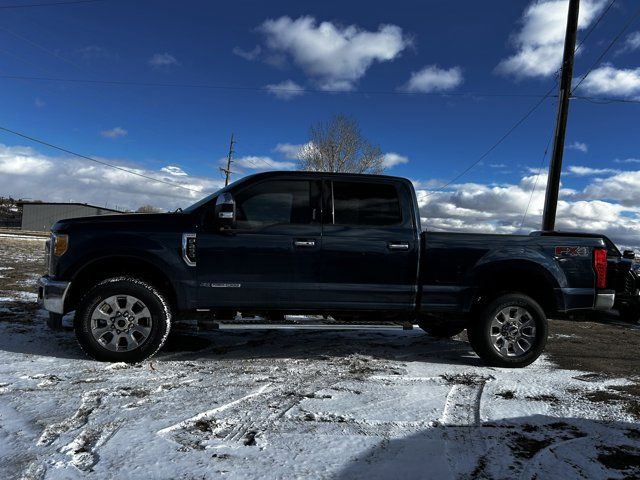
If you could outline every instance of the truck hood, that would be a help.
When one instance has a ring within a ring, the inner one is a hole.
[[[143,214],[138,213],[134,214],[103,215],[99,216],[80,217],[60,220],[52,227],[52,232],[57,233],[67,233],[79,230],[89,230],[89,229],[114,231],[121,230],[135,231],[136,230],[156,230],[161,231],[182,230],[186,228],[193,228],[195,223],[192,215],[184,213],[173,213]]]

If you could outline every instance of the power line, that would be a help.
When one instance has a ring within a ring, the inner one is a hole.
[[[521,221],[520,229],[521,231],[524,227],[525,220],[533,198],[543,167],[544,169],[545,162],[553,137],[553,132],[544,151],[536,177],[531,191],[530,196]]]
[[[202,191],[164,180],[156,178],[143,174],[115,165],[81,154],[36,138],[10,129],[5,127],[0,126],[0,130],[11,134],[54,149],[84,159],[115,169],[134,175],[156,182],[165,184],[170,186],[187,190],[200,194],[202,194]]]
[[[590,36],[610,10],[616,2],[618,0],[612,0],[599,16],[592,26],[585,35],[580,41],[574,51],[574,53],[577,53]]]
[[[69,1],[64,1],[45,3],[22,4],[4,5],[0,5],[0,10],[11,9],[20,9],[42,7],[63,6],[67,5],[82,4],[102,2],[107,0],[67,0]]]
[[[6,75],[0,74],[0,79],[45,81],[69,83],[79,83],[112,86],[130,86],[147,87],[212,89],[269,92],[265,87],[260,87],[206,84],[172,83],[140,82],[128,81],[79,79],[12,75]],[[526,94],[508,93],[454,92],[450,93],[418,92],[386,91],[334,91],[308,89],[302,90],[309,93],[356,94],[366,95],[371,94],[407,96],[405,95],[444,97],[493,98],[557,98],[557,95]],[[640,103],[640,101],[620,98],[581,96],[572,96],[577,99],[599,101],[610,103]],[[286,88],[280,91],[288,91]]]
[[[554,84],[548,92],[517,122],[494,144],[474,162],[459,174],[440,187],[426,194],[427,197],[441,191],[463,176],[477,165],[502,143],[509,136],[548,98],[558,98],[558,95],[551,95],[558,81],[556,77]],[[575,48],[574,53],[578,51],[593,32],[616,2],[616,0],[612,0],[600,15],[588,31],[585,36]],[[548,146],[545,152],[545,157],[548,150]]]
[[[592,103],[606,105],[614,103],[640,104],[640,100],[636,99],[611,98],[605,97],[600,97],[578,96],[572,95],[572,99],[580,100],[584,100],[588,101]]]
[[[179,88],[209,89],[272,92],[274,90],[281,92],[299,92],[325,94],[346,94],[414,96],[453,97],[488,98],[542,98],[541,94],[512,93],[453,92],[446,93],[428,92],[410,92],[394,90],[364,90],[350,91],[336,90],[272,88],[251,86],[184,83],[140,82],[136,81],[102,80],[35,76],[19,75],[10,75],[2,74],[0,78],[14,80],[28,80],[88,84],[112,86],[131,86],[146,87]]]
[[[76,63],[66,58],[61,56],[45,47],[11,30],[4,27],[0,26],[0,30],[4,31],[15,37],[48,54],[64,62],[82,70],[86,70],[83,66]]]
[[[640,8],[635,13],[630,19],[616,35],[610,42],[607,46],[588,70],[587,72],[580,80],[572,90],[571,93],[575,92],[586,79],[595,68],[604,58],[611,49],[619,40],[626,31],[634,22],[640,15]]]
[[[501,144],[523,123],[539,108],[546,99],[551,97],[551,93],[555,88],[555,84],[546,94],[513,125],[507,130],[505,134],[501,137],[486,151],[475,161],[472,163],[461,172],[443,185],[425,195],[430,196],[445,189],[447,187],[463,176],[477,165],[497,148]]]

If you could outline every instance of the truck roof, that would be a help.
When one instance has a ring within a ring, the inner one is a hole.
[[[242,178],[265,178],[284,175],[291,176],[320,177],[343,178],[355,178],[360,179],[369,178],[373,180],[382,179],[406,182],[411,182],[407,178],[396,176],[373,174],[347,173],[341,172],[327,172],[305,171],[301,171],[271,171],[253,174]]]

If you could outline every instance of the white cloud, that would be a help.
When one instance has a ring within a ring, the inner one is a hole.
[[[552,75],[559,69],[561,65],[568,10],[568,0],[534,0],[526,9],[523,15],[521,29],[511,38],[517,49],[516,53],[500,62],[496,69],[498,73],[515,76],[516,78],[537,77],[547,77]],[[605,4],[605,0],[583,0],[580,7],[578,29],[586,29],[594,20]]]
[[[442,69],[435,65],[429,65],[416,72],[412,72],[410,79],[400,90],[410,92],[420,92],[424,93],[433,92],[442,92],[454,89],[463,83],[463,77],[461,67],[453,67],[449,69]]]
[[[640,31],[636,31],[629,34],[625,39],[624,43],[620,49],[615,53],[620,54],[630,52],[640,49]]]
[[[429,230],[486,233],[525,233],[540,229],[547,178],[546,174],[541,174],[534,195],[530,196],[537,175],[525,176],[516,184],[489,185],[470,183],[454,185],[445,191],[438,192],[431,188],[438,188],[437,182],[427,188],[416,185],[423,225]],[[630,187],[640,181],[640,171],[619,173],[604,179],[596,179],[584,189],[580,191],[561,188],[556,227],[561,230],[590,231],[604,233],[610,236],[614,241],[624,245],[640,246],[640,190]],[[520,228],[523,215],[531,197],[531,202],[523,229]]]
[[[256,45],[255,48],[249,51],[245,50],[237,46],[233,48],[232,53],[246,60],[251,61],[255,60],[261,55],[262,49],[260,45]]]
[[[614,162],[617,163],[627,163],[625,164],[634,163],[640,163],[640,158],[628,158],[626,159],[615,159]]]
[[[175,174],[177,166],[169,165],[159,170],[142,169],[114,159],[103,159],[147,176],[166,180],[197,191],[192,191],[159,183],[104,166],[71,157],[46,156],[29,147],[0,145],[0,174],[3,180],[3,194],[13,197],[65,202],[70,200],[112,207],[135,209],[142,205],[149,204],[168,210],[187,206],[223,186],[221,179]],[[424,226],[433,231],[457,231],[497,233],[517,233],[537,175],[526,175],[516,184],[487,185],[474,183],[452,185],[446,191],[435,192],[442,182],[433,179],[422,182],[415,182]],[[562,188],[558,205],[557,228],[605,233],[621,245],[639,247],[640,240],[640,170],[620,172],[592,180],[580,191]],[[547,175],[542,174],[538,180],[525,224],[524,232],[540,228]],[[238,158],[235,166],[255,171],[277,169],[295,168],[295,163],[275,161],[269,157],[248,156]]]
[[[285,158],[293,160],[297,160],[302,149],[304,148],[305,144],[278,143],[274,149],[275,152],[282,154]]]
[[[567,173],[572,174],[578,176],[587,176],[602,175],[619,173],[620,171],[615,169],[603,168],[595,168],[583,166],[569,166]]]
[[[46,104],[42,99],[37,97],[34,101],[34,105],[38,108],[42,108],[47,105]]]
[[[292,162],[280,161],[275,160],[267,156],[246,155],[248,156],[238,157],[233,160],[231,171],[236,165],[244,169],[259,171],[272,170],[292,170],[296,168],[296,163]],[[227,158],[221,158],[218,162],[222,165],[226,165],[227,161]]]
[[[187,176],[188,174],[178,166],[169,165],[159,169],[162,171],[174,176]]]
[[[347,91],[353,89],[355,84],[366,72],[374,62],[384,62],[394,60],[410,44],[410,40],[404,36],[401,28],[394,25],[380,25],[377,31],[366,31],[355,25],[341,26],[327,21],[317,24],[315,18],[308,16],[300,17],[294,20],[286,15],[277,19],[267,19],[258,29],[264,34],[267,48],[275,55],[283,55],[291,60],[307,74],[313,78],[321,89]]]
[[[304,91],[303,87],[299,85],[291,80],[287,80],[276,84],[269,84],[264,87],[270,94],[272,94],[278,98],[284,100],[290,100],[296,97],[303,95]]]
[[[574,142],[568,145],[567,148],[569,149],[576,150],[585,153],[589,152],[588,151],[588,146],[585,142],[574,141]]]
[[[141,205],[150,204],[167,210],[187,206],[221,187],[224,183],[217,179],[173,174],[165,167],[159,171],[136,167],[114,159],[100,159],[147,176],[164,180],[195,190],[193,191],[160,183],[101,165],[72,157],[55,157],[43,155],[32,148],[17,146],[8,146],[0,144],[0,174],[6,183],[3,183],[3,194],[18,198],[27,198],[37,200],[66,202],[71,200],[81,202],[112,207],[135,209]]]
[[[584,191],[586,196],[590,198],[596,198],[612,200],[618,202],[627,207],[636,208],[640,208],[640,188],[637,187],[640,185],[640,171],[625,171],[623,172],[618,172],[610,177],[595,179],[593,183],[587,186]],[[640,236],[640,229],[638,233]]]
[[[121,127],[118,126],[111,129],[101,131],[100,133],[103,137],[107,138],[114,139],[126,136],[128,133],[128,131]]]
[[[586,90],[589,94],[618,96],[629,97],[640,97],[640,68],[632,69],[618,69],[613,66],[608,64],[594,70],[589,74],[580,87]]]
[[[178,59],[172,55],[168,53],[155,53],[148,61],[149,65],[154,68],[167,68],[179,65]]]
[[[391,168],[398,165],[408,163],[409,161],[408,157],[399,154],[394,152],[384,153],[383,160],[383,166],[386,168]]]

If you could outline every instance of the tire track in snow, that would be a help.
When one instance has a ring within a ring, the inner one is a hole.
[[[220,406],[200,413],[190,418],[173,425],[160,430],[157,433],[158,435],[165,436],[172,434],[190,430],[197,426],[198,422],[206,422],[214,419],[216,414],[220,413],[252,398],[261,395],[271,387],[271,383],[267,383],[259,388],[258,390]]]
[[[89,471],[99,461],[99,455],[95,452],[110,439],[119,429],[123,421],[118,421],[109,423],[102,425],[100,429],[92,428],[83,429],[73,441],[61,448],[60,452],[65,453],[71,457],[70,464],[83,471]]]
[[[468,457],[477,457],[477,467],[482,464],[482,454],[487,451],[487,445],[483,437],[474,434],[474,430],[481,426],[480,412],[482,395],[486,382],[494,378],[463,374],[449,378],[443,377],[452,384],[446,399],[440,422],[444,427],[455,427],[445,429],[443,434],[444,448],[452,478],[479,478],[475,476],[469,477],[464,465],[459,460],[460,450],[465,451]],[[487,478],[486,473],[481,471],[477,474],[482,478]]]
[[[446,426],[480,426],[480,408],[482,393],[485,385],[489,378],[479,377],[472,378],[465,378],[463,383],[454,383],[451,388],[447,396],[440,423]]]
[[[266,432],[276,429],[280,424],[290,420],[283,420],[289,411],[304,399],[314,395],[317,391],[329,388],[341,381],[361,375],[360,371],[352,372],[356,358],[349,358],[343,361],[344,365],[335,365],[336,368],[320,369],[310,372],[304,367],[291,370],[286,382],[272,387],[270,382],[257,391],[216,408],[201,413],[181,422],[158,431],[160,436],[170,436],[172,440],[186,448],[203,449],[203,443],[212,440],[224,442],[243,442],[247,445],[255,445],[255,438]],[[374,373],[373,369],[364,373],[367,377]],[[337,369],[348,367],[348,372],[341,372]],[[225,415],[217,415],[224,411]],[[237,408],[241,404],[243,408]]]
[[[62,421],[47,426],[40,437],[37,443],[38,446],[49,446],[63,434],[71,430],[75,430],[84,426],[88,422],[88,418],[94,410],[100,406],[103,397],[107,392],[104,389],[92,390],[82,394],[80,406],[73,416]]]

